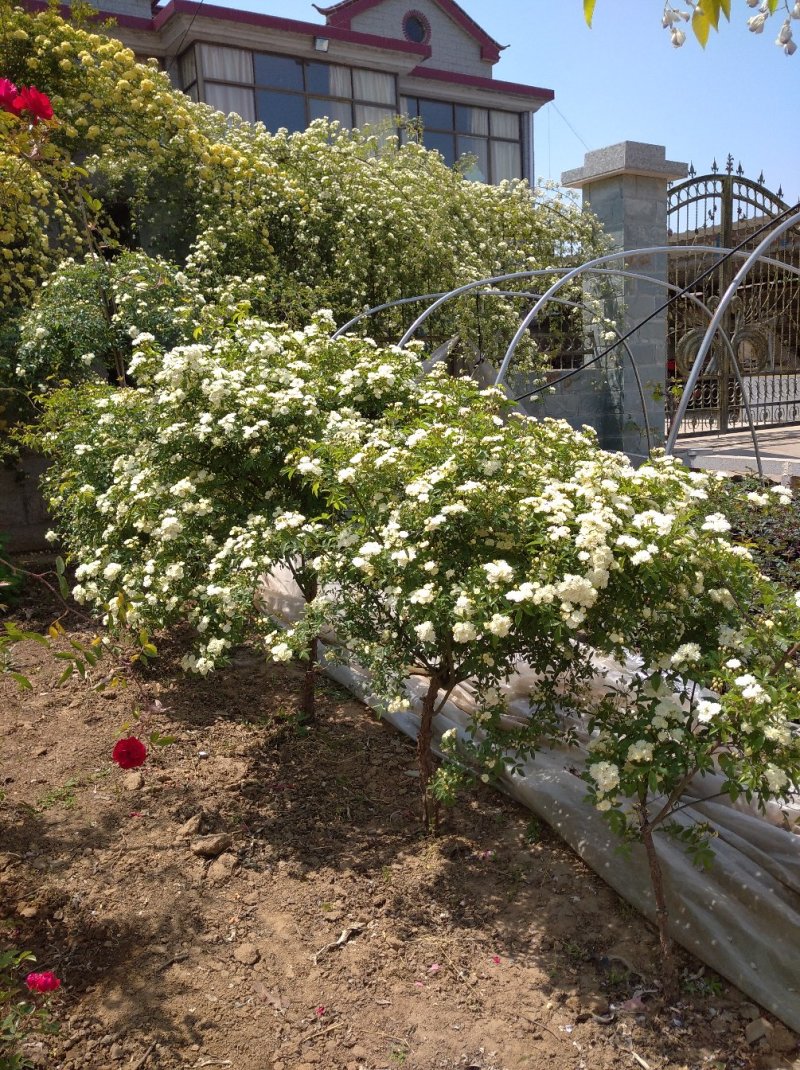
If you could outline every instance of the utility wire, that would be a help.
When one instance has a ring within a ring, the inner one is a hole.
[[[174,53],[165,67],[165,72],[168,73],[180,54],[181,48],[193,26],[194,22],[203,6],[205,0],[199,0],[196,9],[184,33],[179,41]]]
[[[591,151],[588,145],[560,110],[553,100],[550,103],[552,107],[562,119],[567,126],[574,135],[581,143],[587,151]]]
[[[644,319],[639,322],[618,338],[615,342],[582,365],[567,372],[552,382],[533,389],[514,398],[513,401],[521,401],[543,392],[581,372],[606,356],[645,325],[690,291],[699,283],[715,271],[748,243],[792,213],[800,210],[800,202],[785,210],[765,223],[698,276],[684,288],[673,295]]]

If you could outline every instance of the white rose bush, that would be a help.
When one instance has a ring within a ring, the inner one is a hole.
[[[490,275],[577,263],[606,247],[594,221],[571,204],[514,182],[492,187],[472,183],[419,145],[320,122],[301,134],[270,133],[192,103],[120,45],[46,12],[28,14],[0,0],[6,34],[0,46],[0,76],[50,92],[55,113],[37,156],[19,133],[0,147],[0,205],[8,253],[0,268],[0,296],[15,339],[0,364],[14,389],[39,390],[42,415],[20,438],[52,461],[42,484],[76,582],[71,594],[112,633],[137,637],[146,659],[154,655],[152,634],[181,625],[191,637],[183,668],[204,675],[225,664],[243,642],[279,662],[299,658],[306,670],[300,709],[311,718],[319,636],[326,636],[327,655],[366,673],[384,708],[405,706],[409,676],[423,681],[418,750],[424,828],[435,828],[439,805],[472,777],[488,782],[551,744],[571,744],[589,730],[586,794],[624,841],[640,841],[648,855],[663,951],[668,956],[667,913],[654,833],[674,833],[700,863],[709,860],[708,831],[685,823],[683,792],[707,776],[715,791],[762,806],[790,798],[800,778],[798,723],[800,595],[762,575],[747,549],[732,542],[726,502],[711,478],[660,455],[639,467],[600,449],[592,431],[520,414],[503,392],[422,364],[423,351],[458,333],[466,353],[499,351],[520,311],[505,299],[466,298],[426,325],[425,345],[392,346],[415,312],[397,309],[368,324],[376,337],[331,338],[338,322],[399,295],[437,292]],[[476,708],[466,732],[441,740],[447,761],[437,773],[432,753],[435,714],[460,685],[471,686]],[[279,567],[290,571],[304,598],[304,611],[292,622],[266,607],[264,578]],[[511,715],[504,690],[518,669],[531,674],[530,717]],[[784,492],[742,494],[736,509],[780,510]],[[547,358],[528,340],[522,356],[540,369]],[[129,213],[127,237],[111,220]]]
[[[118,389],[97,385],[55,392],[34,437],[56,461],[43,484],[77,565],[75,598],[100,608],[110,622],[123,604],[126,624],[150,629],[188,620],[200,637],[194,654],[187,656],[186,667],[205,674],[229,651],[259,616],[253,600],[258,577],[280,562],[288,564],[305,595],[313,599],[314,581],[297,540],[313,521],[305,519],[315,501],[303,464],[298,478],[284,476],[285,458],[300,437],[320,435],[328,422],[375,417],[386,405],[406,400],[420,361],[415,350],[378,350],[374,343],[352,338],[330,342],[331,316],[320,314],[303,332],[272,329],[261,321],[243,318],[164,354],[149,333],[137,337],[129,370],[138,389]]]
[[[207,674],[245,640],[257,641],[275,660],[304,659],[312,687],[316,638],[323,628],[336,636],[331,655],[360,668],[389,709],[407,703],[403,684],[410,674],[424,679],[418,751],[425,827],[436,824],[437,805],[465,770],[488,779],[549,743],[574,740],[583,714],[590,716],[590,756],[584,776],[589,796],[623,838],[641,840],[648,854],[664,951],[670,951],[654,831],[675,832],[700,862],[708,858],[704,831],[675,821],[686,785],[708,773],[722,774],[724,794],[765,802],[789,798],[800,775],[797,650],[800,625],[798,597],[760,575],[747,550],[730,542],[727,520],[709,500],[710,478],[663,456],[634,469],[624,457],[599,450],[592,432],[519,415],[500,391],[447,375],[441,366],[421,376],[418,354],[354,338],[330,342],[331,318],[321,315],[304,331],[285,331],[247,316],[165,354],[147,336],[137,339],[131,369],[138,389],[90,386],[54,394],[40,436],[55,463],[46,481],[50,499],[77,570],[75,596],[101,612],[111,627],[159,629],[185,620],[197,639],[184,667]],[[468,681],[475,690],[477,712],[464,741],[445,740],[454,763],[436,776],[431,751],[433,717],[454,688]],[[288,626],[264,613],[258,596],[262,576],[278,564],[290,568],[306,599],[306,615]],[[520,664],[536,673],[529,720],[509,716],[501,689]],[[596,668],[598,656],[638,666],[625,677]]]

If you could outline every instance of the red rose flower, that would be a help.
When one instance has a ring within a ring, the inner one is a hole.
[[[13,105],[18,96],[19,92],[15,84],[8,79],[4,78],[0,78],[0,110],[13,113],[15,109]]]
[[[122,769],[133,769],[143,765],[147,757],[147,750],[144,744],[135,737],[127,737],[117,741],[112,754],[112,758]]]
[[[33,86],[21,88],[17,97],[12,103],[12,108],[16,113],[27,112],[35,123],[41,120],[50,120],[53,116],[52,104],[47,96],[39,91]]]
[[[33,992],[45,993],[57,990],[61,985],[61,980],[50,971],[29,973],[25,979],[25,983],[29,990]]]

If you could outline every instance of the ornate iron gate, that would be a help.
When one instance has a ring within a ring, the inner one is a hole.
[[[686,433],[737,430],[748,426],[743,394],[749,404],[755,425],[764,427],[800,422],[800,277],[775,264],[760,263],[751,270],[732,304],[723,327],[731,341],[742,379],[738,378],[723,338],[716,339],[691,400],[683,426]],[[775,194],[764,186],[763,173],[757,181],[746,179],[740,163],[735,172],[731,155],[722,174],[715,162],[711,173],[698,177],[691,167],[688,179],[670,188],[668,204],[668,230],[670,244],[730,248],[740,245],[749,252],[766,235],[765,225],[788,209],[780,189]],[[695,252],[670,255],[669,279],[682,289],[690,286],[689,296],[671,304],[668,325],[668,412],[670,416],[699,349],[709,318],[694,296],[712,313],[742,261],[731,257],[694,287],[689,285],[717,262],[719,254]],[[769,251],[772,259],[800,267],[800,227],[793,228]]]

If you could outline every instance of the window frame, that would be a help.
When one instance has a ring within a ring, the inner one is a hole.
[[[449,107],[451,112],[451,126],[447,128],[431,125],[423,125],[422,144],[425,145],[425,131],[438,135],[447,135],[453,137],[456,154],[455,158],[456,164],[465,154],[458,155],[459,138],[470,138],[485,142],[488,167],[486,182],[490,184],[498,184],[502,179],[495,176],[494,155],[492,151],[492,144],[515,145],[519,155],[519,178],[525,177],[523,127],[523,117],[526,113],[508,111],[486,105],[476,105],[403,93],[402,100],[408,107],[408,102],[415,101],[415,112],[401,111],[406,117],[422,119],[421,104],[428,103]],[[470,107],[486,113],[487,127],[487,134],[467,133],[458,129],[458,125],[456,109],[460,107]],[[519,133],[516,139],[492,133],[493,127],[492,112],[500,112],[508,116],[513,116],[516,120]]]
[[[251,54],[253,65],[253,82],[245,83],[216,78],[205,79],[202,67],[202,56],[196,50],[196,42],[180,56],[181,63],[190,52],[194,52],[194,80],[182,90],[187,93],[193,89],[197,92],[202,84],[202,96],[205,97],[205,84],[226,86],[250,90],[253,95],[254,112],[257,121],[266,123],[264,119],[258,117],[258,92],[262,91],[302,98],[306,129],[313,120],[311,114],[311,102],[329,101],[349,105],[350,115],[349,129],[355,128],[356,106],[375,107],[387,110],[396,116],[399,112],[399,96],[398,75],[393,72],[352,64],[333,62],[316,58],[300,57],[293,54],[246,49]],[[256,68],[259,56],[297,61],[302,71],[302,89],[293,89],[270,85],[259,79]],[[309,65],[339,67],[348,70],[350,90],[349,96],[331,93],[326,94],[309,89],[308,69]],[[381,75],[391,79],[394,92],[394,102],[388,103],[384,100],[374,100],[355,95],[355,70]]]

